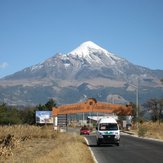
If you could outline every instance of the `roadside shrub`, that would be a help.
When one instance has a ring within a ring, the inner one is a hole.
[[[145,136],[147,132],[147,128],[142,126],[143,125],[139,126],[138,132],[138,136],[141,137],[145,137]]]

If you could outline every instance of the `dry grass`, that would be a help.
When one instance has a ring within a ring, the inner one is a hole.
[[[58,133],[53,130],[51,126],[45,127],[29,126],[25,126],[19,125],[21,126],[1,126],[0,129],[0,162],[7,162],[20,163],[24,162],[29,163],[27,162],[40,163],[67,163],[65,162],[72,163],[85,163],[85,162],[89,163],[93,163],[93,160],[83,137],[74,133],[75,134],[62,133]]]
[[[157,122],[153,123],[155,122],[148,121],[150,122],[143,122],[142,124],[138,124],[140,125],[138,126],[145,130],[145,135],[143,136],[151,138],[159,139],[163,140],[163,123],[160,123],[160,124]],[[132,131],[135,133],[137,133],[136,129],[136,125],[135,124],[132,128]]]
[[[152,138],[161,139],[163,140],[163,123],[160,123],[160,125],[157,121],[156,123],[150,122],[144,122],[142,125],[143,128],[146,128],[147,131],[145,136]]]
[[[14,137],[19,138],[26,138],[24,137],[33,138],[54,138],[58,135],[55,134],[57,133],[52,130],[52,127],[48,126],[42,127],[26,125],[15,125],[11,126],[0,126],[0,138],[2,138],[9,134],[12,135],[14,135]]]
[[[85,162],[89,163],[93,163],[93,160],[89,151],[88,152],[88,147],[87,147],[83,138],[84,137],[78,136],[75,134],[72,135],[68,134],[63,134],[62,132],[58,138],[58,142],[56,142],[55,147],[50,153],[46,155],[36,159],[35,162],[43,163],[48,162],[65,163],[85,163]],[[48,157],[48,161],[47,159]]]

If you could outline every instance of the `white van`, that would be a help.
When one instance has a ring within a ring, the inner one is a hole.
[[[116,120],[114,118],[110,117],[106,117],[102,118],[98,121],[96,129],[96,135],[97,145],[104,144],[117,144],[115,145],[119,146],[120,140],[120,132],[119,127]]]

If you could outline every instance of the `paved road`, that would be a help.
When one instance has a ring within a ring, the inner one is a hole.
[[[96,140],[94,135],[89,135],[91,136],[86,136],[87,140],[89,141],[89,145],[95,156],[98,162],[99,163],[163,163],[163,142],[159,142],[148,140],[138,138],[127,135],[121,135],[121,140],[120,145],[119,147],[112,145],[101,145],[100,147],[96,146]]]

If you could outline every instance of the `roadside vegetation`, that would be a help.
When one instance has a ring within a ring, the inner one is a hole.
[[[139,136],[140,137],[145,137],[157,139],[163,140],[163,122],[159,123],[157,120],[156,122],[150,121],[141,121],[139,124],[139,126],[137,130],[137,125],[136,123],[132,126],[130,131],[128,132],[131,133],[132,133]]]
[[[163,140],[163,123],[158,124],[160,123],[157,122],[153,122],[152,121],[148,122],[144,122],[143,125],[142,123],[140,127],[142,127],[144,131],[144,136],[151,138],[159,139]]]
[[[58,163],[63,163],[67,162],[72,163],[76,162],[77,163],[85,163],[85,162],[89,163],[93,163],[93,160],[89,150],[83,137],[74,133],[75,134],[65,133],[61,133],[55,132],[52,128],[52,126],[45,126],[41,127],[28,125],[15,125],[11,126],[1,126],[0,129],[0,162],[14,162],[18,163],[27,162],[43,163],[45,162],[50,163],[54,162]]]
[[[132,132],[140,137],[147,137],[152,138],[159,139],[163,140],[163,99],[151,99],[144,103],[142,107],[146,109],[142,110],[139,109],[141,108],[138,108],[139,112],[139,117],[138,119],[136,113],[137,109],[135,104],[132,104],[133,109],[133,124],[131,128],[131,132]],[[145,119],[145,114],[147,114],[148,112],[148,119]],[[137,122],[139,125],[138,129],[137,127]]]

